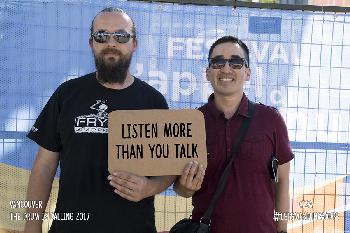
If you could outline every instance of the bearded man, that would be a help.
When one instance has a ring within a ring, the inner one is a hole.
[[[144,177],[122,171],[108,172],[107,144],[108,132],[108,113],[115,110],[158,109],[167,109],[168,106],[163,96],[151,86],[131,75],[129,70],[132,54],[137,50],[137,43],[135,25],[133,21],[121,8],[106,8],[97,14],[92,21],[89,43],[94,56],[97,71],[61,84],[53,94],[37,119],[28,136],[39,145],[38,151],[29,181],[27,195],[27,200],[39,200],[42,204],[41,208],[30,209],[26,212],[43,214],[51,191],[52,183],[59,163],[61,171],[59,179],[59,190],[55,213],[58,217],[63,216],[66,220],[58,218],[54,220],[49,233],[88,233],[102,232],[145,233],[156,232],[154,211],[154,195],[161,192],[173,183],[175,177],[171,176],[153,177]],[[41,233],[42,220],[26,221],[25,233]],[[85,221],[79,221],[83,215]]]

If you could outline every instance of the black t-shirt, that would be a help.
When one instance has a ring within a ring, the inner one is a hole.
[[[158,109],[164,109],[169,108],[163,96],[155,89],[137,78],[129,87],[119,90],[109,89],[101,85],[95,78],[95,72],[85,76],[65,82],[54,92],[27,136],[41,146],[51,151],[59,152],[59,157],[61,172],[59,182],[59,193],[55,212],[61,219],[65,218],[64,214],[73,213],[74,218],[84,217],[80,213],[85,213],[89,215],[89,221],[54,220],[50,232],[55,233],[94,233],[99,232],[110,233],[148,233],[155,232],[154,197],[150,197],[135,203],[122,198],[113,192],[113,187],[109,185],[108,176],[107,140],[108,136],[107,131],[108,113],[115,110]]]

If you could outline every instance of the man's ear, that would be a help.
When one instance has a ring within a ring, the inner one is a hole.
[[[89,40],[89,44],[91,49],[92,49],[93,41],[92,37],[90,37]]]
[[[133,52],[135,52],[138,46],[138,42],[137,38],[133,38]]]
[[[207,81],[210,81],[208,77],[210,70],[208,66],[206,69],[206,77]]]
[[[245,81],[249,81],[250,79],[251,72],[250,67],[247,67],[245,70]]]

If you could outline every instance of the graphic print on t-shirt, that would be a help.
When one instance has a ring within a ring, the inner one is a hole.
[[[106,111],[108,108],[106,101],[102,100],[96,100],[96,103],[89,108],[98,112],[94,114],[92,114],[79,116],[75,118],[75,125],[74,129],[75,133],[108,133],[108,114]]]

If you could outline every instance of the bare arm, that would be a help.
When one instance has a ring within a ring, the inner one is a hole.
[[[173,183],[176,177],[177,176],[156,176],[148,178],[149,177],[140,176],[130,173],[122,171],[116,171],[107,177],[110,182],[110,185],[116,189],[113,191],[122,197],[131,201],[137,202],[145,198],[152,196],[159,193],[163,191]]]
[[[279,181],[276,185],[276,204],[275,202],[276,208],[276,212],[285,213],[289,212],[289,205],[290,201],[289,194],[289,180],[290,162],[288,162],[278,167]],[[281,221],[281,220],[277,222],[277,232],[283,231],[287,232],[287,221]]]
[[[176,176],[157,176],[149,178],[150,184],[149,188],[150,188],[148,192],[149,192],[149,196],[154,196],[152,195],[158,194],[165,190],[167,188],[173,183],[176,178]]]
[[[178,177],[174,184],[174,191],[179,195],[183,197],[188,198],[194,195],[195,191],[199,190],[203,181],[205,173],[205,169],[204,169],[203,165],[199,165],[197,161],[195,161],[187,164],[184,170],[182,176]]]
[[[27,200],[33,200],[42,201],[42,208],[27,209],[27,213],[38,213],[41,219],[42,214],[45,210],[50,195],[52,184],[56,170],[58,165],[59,153],[50,151],[40,146],[32,170],[29,180],[28,184],[27,193]],[[42,220],[32,221],[26,221],[24,233],[42,233]]]

